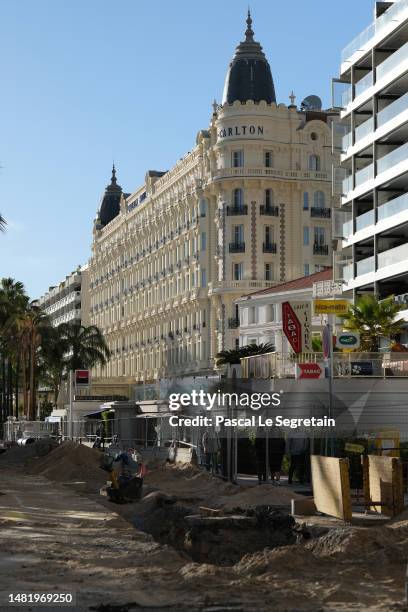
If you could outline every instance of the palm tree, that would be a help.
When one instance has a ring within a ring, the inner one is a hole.
[[[15,415],[18,416],[18,399],[19,381],[21,361],[20,348],[17,336],[17,331],[16,324],[17,320],[26,309],[29,301],[22,283],[10,278],[3,278],[0,283],[0,359],[2,375],[2,402],[3,414],[13,414],[13,388],[14,386],[15,408]]]
[[[377,352],[380,344],[380,338],[385,338],[394,339],[402,330],[405,323],[403,319],[396,319],[397,314],[405,307],[396,303],[392,295],[383,300],[378,300],[373,294],[367,294],[358,298],[355,304],[350,304],[348,313],[343,316],[345,329],[359,332],[361,339],[361,347],[363,351],[372,352]]]
[[[216,355],[216,361],[217,365],[233,365],[240,364],[240,360],[246,357],[274,352],[276,347],[271,343],[265,343],[258,345],[254,344],[241,347],[234,349],[222,351]]]
[[[0,232],[4,232],[5,231],[5,227],[7,224],[6,220],[2,216],[0,213]]]
[[[17,332],[17,336],[19,340],[22,362],[24,401],[24,410],[29,420],[34,420],[36,416],[36,409],[37,373],[39,361],[40,348],[43,340],[46,336],[50,327],[50,322],[48,317],[41,308],[32,302],[25,311],[18,316],[16,322]]]
[[[77,369],[90,368],[97,364],[105,365],[110,356],[110,352],[105,340],[99,328],[93,325],[89,326],[84,326],[79,322],[62,323],[58,328],[60,341],[63,346],[66,353],[65,364],[67,371],[74,371]]]

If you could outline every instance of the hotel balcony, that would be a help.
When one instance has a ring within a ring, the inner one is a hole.
[[[228,321],[228,328],[231,329],[235,329],[239,328],[240,324],[240,322],[239,318],[229,318]]]
[[[248,207],[247,205],[244,205],[240,206],[227,206],[227,216],[236,216],[247,215],[248,213]]]
[[[244,253],[245,251],[245,242],[230,242],[229,245],[229,252],[232,253]]]
[[[277,243],[265,242],[263,244],[263,253],[269,253],[276,254],[277,252]]]
[[[266,281],[262,280],[231,280],[229,281],[214,281],[209,283],[209,294],[222,293],[238,293],[242,295],[242,293],[265,289],[277,284],[277,282]]]
[[[331,210],[330,208],[318,207],[311,207],[310,212],[310,216],[313,218],[317,218],[330,219],[331,217]]]
[[[260,215],[269,216],[274,216],[278,217],[279,215],[279,207],[277,206],[272,206],[260,205]]]
[[[328,256],[328,249],[329,249],[328,245],[322,244],[315,244],[317,243],[313,244],[313,254],[316,255],[324,256]]]

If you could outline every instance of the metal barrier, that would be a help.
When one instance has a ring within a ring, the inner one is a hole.
[[[372,353],[351,352],[347,353],[333,353],[333,374],[335,378],[376,377],[380,378],[401,377],[408,377],[408,353]],[[268,353],[241,359],[242,373],[242,378],[257,378],[261,379],[276,378],[295,378],[296,363],[321,363],[325,361],[322,353],[306,353],[298,355],[287,353]]]

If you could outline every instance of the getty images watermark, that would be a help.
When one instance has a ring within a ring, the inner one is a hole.
[[[277,392],[247,393],[225,392],[218,391],[211,393],[200,390],[194,390],[183,393],[170,393],[169,398],[169,409],[174,412],[184,408],[194,408],[207,411],[233,409],[237,411],[243,410],[264,411],[271,408],[275,409],[281,406],[282,398],[282,393]],[[189,416],[173,415],[169,417],[169,425],[174,426],[211,427],[211,426],[238,427],[282,427],[294,429],[301,427],[319,427],[330,428],[336,425],[335,419],[324,416],[320,418],[314,416],[295,418],[288,418],[278,414],[268,418],[264,414],[240,416],[231,416],[224,414],[217,414],[213,417],[205,415]]]

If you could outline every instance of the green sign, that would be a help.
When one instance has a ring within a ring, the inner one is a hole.
[[[352,349],[360,347],[360,335],[356,332],[342,332],[337,336],[336,341],[336,348]]]

